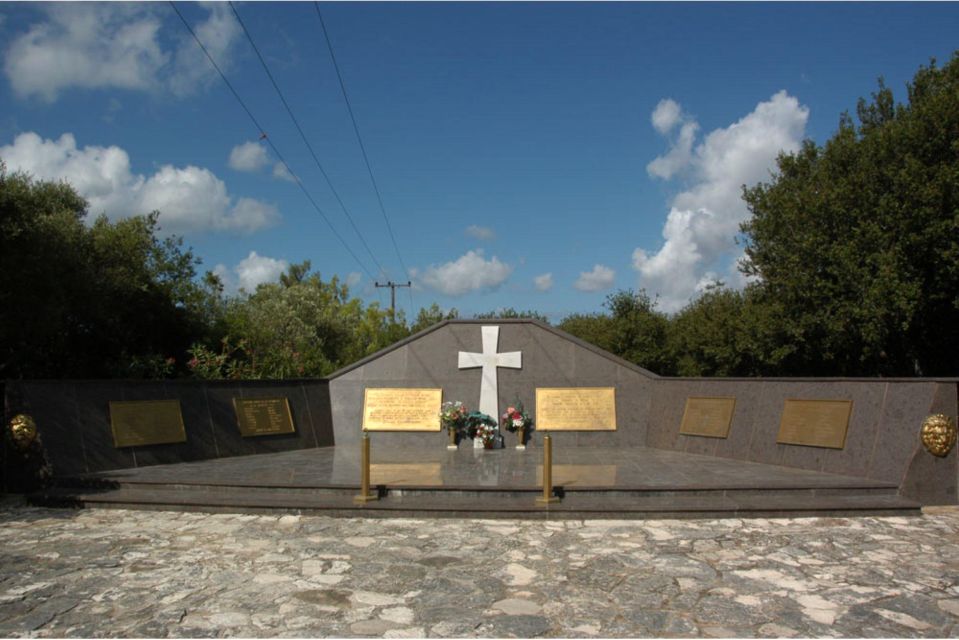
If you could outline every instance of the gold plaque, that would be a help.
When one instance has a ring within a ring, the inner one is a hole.
[[[688,397],[686,403],[679,434],[719,438],[727,438],[731,424],[736,401],[734,397]]]
[[[616,485],[617,465],[561,464],[553,464],[552,469],[552,484],[562,486],[577,485],[586,487],[595,486],[603,486],[610,487]],[[537,465],[537,486],[543,486],[543,465]]]
[[[616,431],[615,388],[537,388],[535,393],[536,411],[536,429],[544,431]]]
[[[156,401],[109,401],[111,427],[116,448],[135,446],[177,443],[186,442],[185,429],[181,413],[179,400],[160,400]]]
[[[420,431],[439,432],[441,428],[439,415],[442,399],[442,389],[412,388],[367,388],[364,393],[363,431]]]
[[[437,486],[443,486],[441,463],[375,463],[370,465],[371,483],[375,485]]]
[[[287,397],[264,397],[262,398],[233,398],[233,402],[241,435],[245,437],[292,433],[296,431],[295,430]]]
[[[809,400],[787,399],[784,406],[777,443],[840,449],[844,448],[846,436],[852,409],[852,400]]]

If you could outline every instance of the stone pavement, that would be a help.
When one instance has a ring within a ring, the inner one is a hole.
[[[494,637],[751,636],[939,637],[959,635],[959,508],[939,508],[917,518],[839,518],[622,521],[404,520],[106,510],[52,510],[6,504],[0,511],[0,636],[123,637],[277,636]]]

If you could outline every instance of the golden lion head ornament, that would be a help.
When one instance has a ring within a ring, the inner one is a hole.
[[[950,418],[942,413],[928,416],[924,421],[921,430],[921,441],[928,451],[935,456],[942,457],[947,456],[957,441],[957,428]]]
[[[16,446],[22,450],[26,449],[36,440],[37,434],[37,427],[35,421],[31,416],[24,414],[18,414],[11,419],[9,423],[9,431],[10,437]]]

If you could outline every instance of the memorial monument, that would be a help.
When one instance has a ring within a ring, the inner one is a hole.
[[[511,505],[514,513],[535,509],[532,498],[543,488],[546,435],[555,449],[553,478],[559,503],[539,506],[551,513],[663,513],[883,512],[913,511],[921,504],[956,504],[959,469],[954,443],[959,379],[718,379],[661,377],[536,320],[445,321],[319,380],[224,382],[11,381],[5,384],[5,424],[17,415],[29,415],[35,422],[54,476],[62,479],[93,475],[128,486],[161,486],[165,477],[183,482],[186,468],[172,463],[220,458],[216,466],[189,465],[195,486],[247,487],[246,502],[257,502],[251,488],[261,486],[339,492],[338,509],[354,514],[357,509],[427,513],[441,503],[477,513]],[[519,437],[506,432],[507,449],[474,451],[468,441],[453,451],[439,421],[440,404],[452,400],[497,419],[508,405],[518,401],[528,408],[536,425],[528,451],[514,449]],[[383,499],[355,506],[349,499],[359,485],[363,434],[370,436],[370,489]],[[498,491],[499,500],[478,501],[475,491]],[[98,497],[90,494],[79,501],[92,504]],[[193,499],[182,490],[176,500]]]

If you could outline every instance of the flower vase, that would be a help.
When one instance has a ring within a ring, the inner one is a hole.
[[[453,450],[457,449],[456,437],[456,433],[455,429],[448,429],[449,435],[449,441],[447,447],[448,450]]]
[[[485,448],[483,440],[479,437],[475,437],[473,440],[473,448],[476,449],[481,449]]]
[[[525,428],[522,428],[517,431],[519,438],[519,443],[516,447],[517,450],[525,450],[527,442],[527,432]]]

